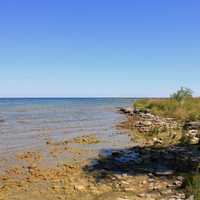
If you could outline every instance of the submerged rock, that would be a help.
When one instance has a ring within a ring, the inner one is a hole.
[[[5,121],[5,119],[0,119],[0,123],[4,123]]]
[[[72,141],[73,142],[80,144],[95,144],[100,143],[100,141],[97,137],[96,135],[84,135],[86,136],[82,136],[74,138]]]

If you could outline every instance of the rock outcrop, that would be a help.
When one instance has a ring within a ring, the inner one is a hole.
[[[186,123],[185,122],[184,128],[188,130],[194,130],[192,129],[196,130],[200,129],[200,121],[191,121]]]
[[[183,127],[185,134],[183,136],[183,140],[185,143],[194,144],[199,144],[200,140],[200,122],[196,121],[194,122],[189,122],[185,123],[184,127]]]
[[[131,108],[120,108],[119,110],[120,112],[132,117],[135,119],[132,124],[134,128],[136,128],[139,132],[143,133],[152,132],[162,132],[168,130],[178,129],[180,128],[178,123],[172,118],[165,118],[157,116],[151,113],[147,110],[142,110]]]

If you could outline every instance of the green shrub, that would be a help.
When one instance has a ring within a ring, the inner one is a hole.
[[[170,97],[178,102],[180,102],[180,103],[189,98],[192,98],[193,91],[191,89],[187,88],[181,87],[177,92],[173,93]]]

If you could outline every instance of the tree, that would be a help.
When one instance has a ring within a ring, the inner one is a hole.
[[[193,91],[191,89],[183,87],[182,86],[179,90],[171,95],[169,96],[173,99],[174,99],[180,103],[181,103],[185,102],[183,101],[189,98],[192,98]]]

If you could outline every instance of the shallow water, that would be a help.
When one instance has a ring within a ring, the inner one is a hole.
[[[115,125],[124,117],[116,112],[116,108],[122,106],[130,106],[134,99],[122,98],[63,98],[61,99],[0,99],[0,150],[1,154],[9,153],[32,148],[39,148],[43,147],[48,139],[59,140],[57,141],[70,139],[77,136],[92,134],[96,134],[102,142],[96,145],[91,145],[91,148],[99,149],[108,148],[118,148],[128,146],[130,142],[128,136],[126,135],[119,134],[119,130],[115,129]]]

